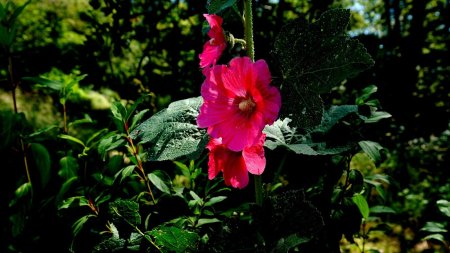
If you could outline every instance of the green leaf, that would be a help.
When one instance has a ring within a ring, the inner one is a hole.
[[[130,118],[133,114],[137,107],[144,102],[144,99],[149,96],[147,95],[145,95],[140,97],[135,101],[134,102],[130,108],[128,108],[126,116],[125,121],[128,122]],[[148,111],[147,109],[143,111]]]
[[[122,122],[126,122],[127,112],[126,108],[125,107],[120,101],[115,101],[117,102],[112,103],[111,107],[111,111],[113,115],[113,117],[117,119]]]
[[[87,215],[86,215],[80,218],[72,225],[73,233],[73,234],[75,238],[84,226],[87,221],[92,218],[96,217],[95,215],[91,214]]]
[[[440,199],[442,200],[438,200],[436,203],[441,213],[442,213],[448,217],[450,217],[450,202],[448,200]]]
[[[354,203],[355,203],[363,217],[363,218],[367,220],[369,216],[370,209],[366,199],[361,194],[357,194],[352,197],[353,204]]]
[[[370,207],[370,213],[373,214],[393,214],[398,213],[395,210],[390,207],[386,206],[378,205],[376,206]]]
[[[136,126],[137,123],[141,121],[141,120],[144,116],[149,110],[150,109],[146,109],[144,110],[143,110],[139,112],[135,115],[133,116],[132,121],[130,127],[129,126],[130,131],[133,131]]]
[[[284,147],[297,154],[308,155],[332,155],[344,152],[350,149],[351,145],[346,143],[337,145],[327,143],[325,134],[340,120],[347,115],[356,111],[357,111],[357,106],[333,106],[323,114],[322,123],[314,128],[308,129],[307,133],[303,135],[297,133],[297,128],[289,126],[291,119],[287,118],[275,121],[272,125],[266,126],[263,131],[266,135],[266,140],[264,145],[268,148],[272,150],[278,147]]]
[[[64,84],[62,90],[61,90],[59,95],[60,97],[60,103],[63,104],[66,102],[73,91],[73,88],[83,79],[88,75],[86,74],[78,76],[77,76],[73,78],[67,83]]]
[[[310,242],[311,238],[305,236],[301,236],[295,233],[288,236],[284,238],[282,238],[277,242],[276,246],[272,252],[277,253],[286,253],[290,252],[291,249],[305,243]]]
[[[31,143],[30,145],[33,158],[34,158],[35,163],[38,170],[42,188],[44,188],[48,183],[50,178],[51,162],[50,155],[46,147],[41,144],[37,143]]]
[[[216,14],[228,8],[233,6],[236,2],[238,0],[208,0],[207,3],[207,9],[209,14]]]
[[[211,206],[220,202],[221,202],[227,198],[226,196],[215,196],[217,197],[213,197],[207,201],[206,202],[204,206],[206,207],[207,206]]]
[[[151,236],[155,239],[155,243],[161,248],[163,252],[175,252],[179,253],[188,252],[196,249],[196,246],[200,238],[198,234],[181,229],[176,227],[170,227],[164,226],[157,228],[150,231],[146,232],[146,234]]]
[[[72,176],[74,177],[69,178],[64,182],[55,199],[56,199],[56,202],[60,202],[64,197],[64,196],[70,189],[75,182],[77,182],[78,178],[77,176]]]
[[[209,224],[221,222],[219,219],[215,218],[201,218],[200,220],[199,218],[196,224],[196,227],[200,227],[206,224]]]
[[[350,16],[349,10],[333,9],[324,13],[315,23],[309,24],[304,19],[297,19],[282,28],[275,41],[275,54],[280,64],[283,81],[281,88],[283,103],[280,114],[282,118],[289,117],[293,120],[294,127],[307,128],[320,124],[323,112],[323,103],[320,95],[330,91],[332,87],[340,84],[343,80],[353,77],[372,66],[374,62],[362,44],[348,36],[347,27]]]
[[[365,104],[365,103],[370,96],[378,90],[377,86],[373,85],[370,85],[368,86],[362,90],[361,95],[358,97],[357,97],[355,101],[356,105],[361,105]]]
[[[22,80],[35,83],[39,85],[35,85],[39,88],[49,88],[56,91],[60,91],[63,87],[64,85],[62,82],[58,81],[51,80],[41,77],[23,77]]]
[[[386,112],[382,111],[374,111],[376,112],[372,112],[370,117],[364,120],[365,123],[375,123],[381,120],[381,119],[390,118],[392,115]]]
[[[67,199],[66,199],[58,206],[58,210],[65,209],[75,206],[89,206],[89,201],[86,197],[82,196],[74,196],[76,197],[71,197]]]
[[[68,140],[76,143],[80,145],[84,148],[87,146],[84,143],[84,142],[77,138],[69,135],[63,134],[62,134],[58,136],[59,138]]]
[[[122,135],[114,133],[112,133],[105,136],[103,137],[100,142],[98,146],[98,151],[104,161],[106,158],[107,152],[116,149],[120,147],[125,146],[126,142]]]
[[[138,227],[141,223],[141,217],[139,211],[139,204],[136,202],[128,200],[119,200],[121,199],[109,203],[109,213],[111,217],[111,221],[118,227],[120,226],[129,228],[131,224]]]
[[[383,148],[379,143],[371,141],[359,141],[358,143],[359,145],[362,149],[374,162],[378,162],[381,160],[381,156],[380,152]]]
[[[68,178],[76,177],[77,175],[78,168],[79,168],[77,160],[73,157],[71,156],[67,156],[60,159],[60,169],[57,174],[65,180],[70,179]]]
[[[180,169],[183,175],[189,178],[190,176],[190,171],[187,165],[184,164],[178,161],[173,161],[176,166]]]
[[[445,239],[444,235],[440,234],[431,234],[426,236],[422,239],[425,240],[436,240],[443,243],[445,245],[447,245],[447,243]]]
[[[32,187],[30,182],[26,182],[16,189],[15,194],[16,197],[18,198],[22,198],[26,196],[32,191]]]
[[[445,224],[436,222],[426,222],[426,224],[419,230],[421,231],[433,233],[446,233],[447,231],[446,227],[445,229]]]
[[[120,183],[126,178],[132,175],[133,172],[136,167],[136,165],[130,165],[120,170],[117,174],[116,172],[115,179],[116,179],[120,176]]]
[[[197,128],[196,119],[199,113],[199,108],[202,103],[202,97],[196,97],[177,101],[172,103],[165,109],[157,113],[141,124],[131,133],[131,137],[138,140],[143,145],[145,150],[144,154],[146,159],[152,161],[157,161],[174,160],[181,157],[187,157],[192,159],[196,158],[204,151],[208,138],[206,130]]]
[[[170,194],[171,193],[170,189],[165,182],[166,180],[162,179],[163,177],[163,172],[161,171],[155,171],[153,172],[148,174],[148,177],[152,184],[161,191],[165,193]]]
[[[49,138],[45,135],[49,135],[52,130],[57,130],[59,127],[55,125],[51,125],[51,126],[46,127],[38,130],[24,137],[27,141],[28,142],[37,142],[42,141],[47,139]],[[53,131],[55,132],[57,131]]]

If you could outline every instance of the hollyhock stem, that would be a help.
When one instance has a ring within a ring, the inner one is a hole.
[[[252,4],[252,0],[244,0],[244,28],[245,38],[246,44],[247,54],[251,59],[254,63],[255,59],[254,52],[253,29],[253,25]]]
[[[255,60],[254,46],[253,35],[253,25],[252,4],[252,0],[244,0],[244,27],[246,46],[247,54],[254,63]],[[255,195],[256,204],[260,206],[262,205],[263,199],[262,184],[262,180],[260,175],[254,175]]]

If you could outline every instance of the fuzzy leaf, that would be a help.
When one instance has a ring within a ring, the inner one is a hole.
[[[304,19],[298,19],[284,26],[275,40],[275,53],[281,66],[281,71],[284,78],[281,89],[282,95],[284,99],[281,113],[281,117],[291,117],[295,127],[306,128],[318,125],[321,121],[323,110],[323,104],[320,94],[326,93],[345,79],[353,77],[372,66],[374,62],[362,44],[346,35],[350,14],[349,10],[334,9],[326,12],[315,23],[309,24]]]
[[[131,137],[138,140],[143,145],[145,150],[144,154],[146,159],[152,161],[159,161],[172,160],[186,156],[192,159],[198,157],[205,148],[208,138],[206,130],[197,128],[196,119],[199,113],[199,108],[202,103],[202,97],[196,97],[177,101],[172,103],[166,108],[157,113],[141,124],[131,133]]]
[[[154,238],[157,245],[161,247],[161,252],[187,252],[190,248],[191,250],[195,249],[195,244],[199,241],[200,237],[195,233],[191,232],[175,227],[169,227],[163,226],[152,230],[146,233],[146,235],[149,235]]]

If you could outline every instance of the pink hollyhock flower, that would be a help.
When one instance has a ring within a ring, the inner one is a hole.
[[[265,140],[265,134],[262,134],[255,146],[246,147],[241,151],[232,151],[222,144],[221,138],[215,139],[211,139],[206,147],[209,149],[208,174],[210,180],[216,177],[220,171],[222,171],[224,179],[226,185],[241,189],[247,186],[249,181],[248,172],[252,174],[258,175],[262,174],[266,166],[266,162],[263,145]]]
[[[201,94],[203,98],[203,103],[200,108],[200,112],[197,121],[198,126],[202,128],[207,128],[208,134],[214,138],[222,138],[223,144],[233,151],[242,151],[245,147],[255,145],[262,135],[262,131],[266,124],[271,124],[277,119],[281,104],[281,98],[279,90],[275,87],[269,85],[271,78],[268,66],[264,60],[259,60],[254,63],[247,57],[238,57],[231,60],[229,66],[221,65],[217,65],[204,72],[206,78],[201,88]]]
[[[226,47],[227,46],[224,33],[222,27],[222,23],[223,21],[221,17],[214,14],[208,15],[210,14],[203,14],[210,26],[210,31],[209,29],[208,35],[211,39],[204,44],[203,48],[203,52],[199,55],[200,61],[200,67],[203,68],[211,65],[215,65],[217,61]]]

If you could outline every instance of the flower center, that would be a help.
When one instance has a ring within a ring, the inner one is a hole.
[[[239,104],[238,106],[240,110],[244,113],[249,114],[253,112],[256,106],[255,102],[253,101],[251,97],[247,97],[249,98],[244,98]]]

